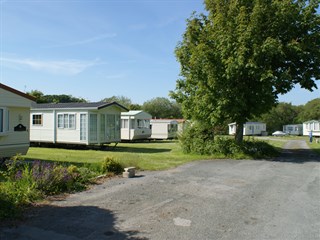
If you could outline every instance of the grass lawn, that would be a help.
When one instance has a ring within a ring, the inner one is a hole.
[[[33,160],[43,160],[54,161],[77,164],[86,164],[102,162],[106,157],[111,157],[123,164],[125,166],[134,166],[144,170],[161,170],[171,168],[191,161],[203,159],[212,159],[212,156],[208,156],[192,154],[184,154],[181,149],[178,141],[150,141],[152,142],[134,143],[119,143],[115,149],[105,150],[76,150],[52,148],[45,148],[31,147],[26,155],[26,159]]]

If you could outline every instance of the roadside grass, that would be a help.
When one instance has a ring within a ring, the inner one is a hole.
[[[68,164],[83,165],[98,164],[107,158],[113,158],[125,167],[134,166],[142,170],[162,170],[172,168],[185,163],[196,160],[202,160],[211,159],[223,156],[213,156],[193,154],[184,154],[177,140],[167,140],[163,141],[156,141],[136,143],[120,143],[114,148],[106,150],[74,150],[68,149],[46,148],[30,148],[26,157],[27,160],[41,160],[58,162],[62,162]]]

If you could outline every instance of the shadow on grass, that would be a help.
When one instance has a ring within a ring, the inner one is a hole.
[[[42,148],[40,147],[56,149],[57,148],[67,150],[87,150],[106,151],[117,152],[148,153],[154,153],[169,152],[173,149],[167,148],[152,148],[152,143],[174,143],[174,141],[169,141],[165,140],[167,141],[151,141],[150,143],[150,147],[137,147],[138,143],[134,142],[126,143],[125,145],[127,146],[121,146],[121,143],[114,145],[105,144],[103,145],[86,145],[64,144],[54,144],[50,143],[38,144],[32,144],[31,147],[38,148],[36,147]],[[148,142],[144,142],[144,144],[148,145],[149,141]]]
[[[118,146],[111,151],[113,152],[119,152],[136,153],[147,153],[145,154],[156,153],[169,152],[173,150],[169,148],[154,148],[136,147],[122,146]]]
[[[143,239],[148,239],[144,237],[138,237],[139,233],[137,230],[125,231],[121,231],[116,228],[117,219],[112,211],[93,206],[80,206],[64,207],[48,205],[37,207],[33,207],[26,212],[24,221],[16,222],[14,227],[7,224],[1,224],[0,229],[0,239],[33,239],[37,237],[36,239],[49,239],[115,239],[119,240],[130,239],[134,240]]]

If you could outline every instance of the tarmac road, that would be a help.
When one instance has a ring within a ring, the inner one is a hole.
[[[320,239],[320,159],[313,155],[303,141],[290,141],[281,157],[273,160],[218,160],[193,162],[171,170],[155,172],[140,172],[138,177],[129,179],[119,178],[112,179],[85,192],[74,194],[60,201],[54,201],[47,205],[32,210],[27,219],[15,227],[1,227],[0,239],[32,239],[36,240],[83,239],[181,239],[258,240],[315,240]]]

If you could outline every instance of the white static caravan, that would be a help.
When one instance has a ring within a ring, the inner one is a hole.
[[[31,128],[30,137],[31,142],[36,142],[72,144],[92,145],[110,143],[116,143],[121,141],[120,130],[120,119],[122,111],[128,111],[125,107],[115,102],[110,103],[102,102],[95,103],[64,103],[34,104],[31,109],[30,128]]]
[[[257,122],[246,122],[243,127],[243,135],[248,136],[258,135],[262,135],[266,134],[266,125],[265,123]],[[236,133],[236,123],[230,123],[229,125],[228,123],[229,129],[229,135],[235,135]]]
[[[283,128],[283,132],[288,134],[291,135],[295,135],[299,136],[303,134],[303,124],[292,124],[288,125],[284,125]]]
[[[172,139],[177,137],[178,125],[178,121],[170,119],[153,119],[150,121],[151,127],[151,131],[152,133],[150,138],[153,139]]]
[[[309,135],[312,130],[312,135],[315,136],[320,136],[320,120],[309,120],[311,121],[304,122],[303,125],[303,135],[305,136],[309,136]]]
[[[29,148],[30,143],[29,138],[29,132],[30,127],[29,123],[31,103],[36,99],[30,96],[5,85],[0,83],[0,158],[6,158],[11,157],[17,154],[25,155]]]
[[[147,139],[151,136],[150,121],[152,117],[149,113],[139,110],[138,111],[134,111],[124,112],[121,113],[121,140],[132,140]]]

